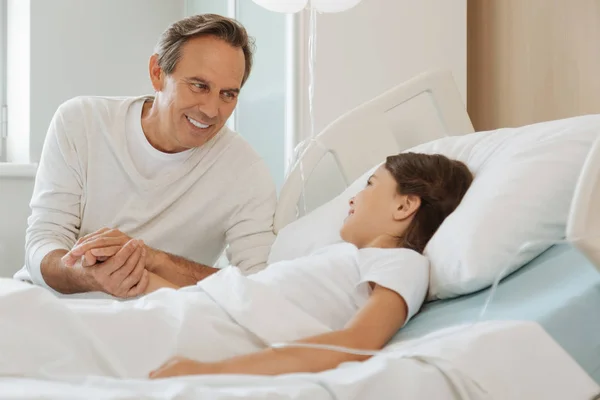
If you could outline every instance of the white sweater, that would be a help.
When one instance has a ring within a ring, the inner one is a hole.
[[[47,254],[56,249],[70,250],[78,238],[103,227],[116,228],[135,238],[143,239],[149,246],[207,265],[213,266],[227,244],[229,261],[248,274],[264,268],[274,238],[273,220],[276,203],[275,186],[265,163],[243,138],[225,127],[210,141],[192,152],[175,168],[170,168],[149,180],[138,170],[132,156],[131,145],[126,132],[127,111],[143,98],[78,97],[61,105],[53,117],[45,141],[31,202],[32,211],[26,235],[26,266],[14,276],[45,286],[39,264]]]

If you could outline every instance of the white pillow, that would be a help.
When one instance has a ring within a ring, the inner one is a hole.
[[[540,123],[518,128],[509,128],[444,138],[417,146],[407,151],[431,154],[439,153],[466,163],[475,176],[473,183],[457,210],[446,219],[427,245],[425,252],[431,263],[430,283],[428,299],[447,298],[469,293],[488,287],[501,272],[510,273],[531,260],[552,245],[548,241],[564,238],[569,208],[577,179],[588,151],[595,139],[600,136],[600,114]],[[282,229],[273,245],[269,262],[302,256],[317,248],[340,241],[339,232],[347,212],[348,200],[363,188],[375,167],[359,178],[340,195],[309,214]],[[546,241],[528,247],[526,251],[520,251],[524,243]]]

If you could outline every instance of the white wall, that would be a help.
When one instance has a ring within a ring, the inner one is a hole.
[[[363,0],[357,7],[341,13],[317,15],[317,38],[315,110],[315,131],[318,132],[340,115],[396,85],[428,69],[437,68],[450,68],[465,102],[466,100],[466,0]]]
[[[57,107],[66,100],[77,95],[139,95],[151,92],[147,64],[158,37],[170,24],[184,16],[184,0],[11,0],[12,5],[30,2],[30,65],[29,116],[28,121],[9,119],[9,137],[22,133],[22,127],[29,122],[31,134],[29,146],[31,162],[38,162],[48,125]],[[24,58],[13,59],[7,61],[21,67],[26,67]],[[21,43],[25,36],[12,35],[8,42]]]
[[[30,214],[29,203],[33,188],[33,181],[34,167],[30,165],[0,164],[0,277],[10,277],[23,265],[24,261],[25,232],[27,225],[27,218]]]

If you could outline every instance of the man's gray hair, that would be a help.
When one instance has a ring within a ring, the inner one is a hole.
[[[234,47],[242,49],[245,57],[245,70],[241,85],[245,83],[249,76],[252,68],[254,47],[254,39],[248,36],[246,29],[237,21],[233,19],[214,14],[202,14],[188,17],[178,21],[169,26],[162,34],[155,48],[155,52],[158,56],[158,63],[162,70],[167,74],[171,74],[174,70],[181,56],[181,47],[189,40],[197,37],[212,36],[218,38],[224,41]]]

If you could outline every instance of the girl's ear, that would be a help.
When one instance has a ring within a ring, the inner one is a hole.
[[[393,216],[395,220],[400,221],[408,219],[412,216],[417,212],[421,205],[421,197],[414,195],[403,195],[399,196],[399,200],[396,205]]]

